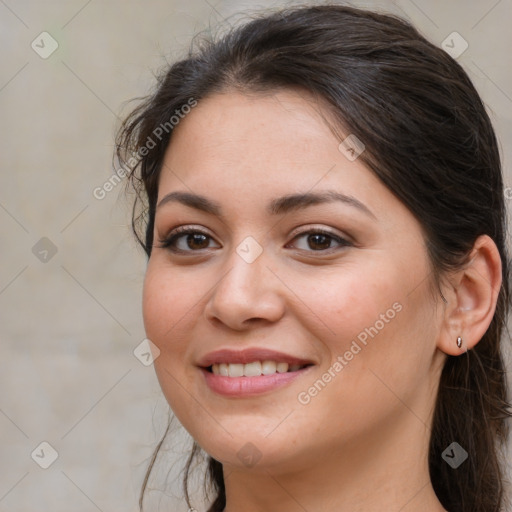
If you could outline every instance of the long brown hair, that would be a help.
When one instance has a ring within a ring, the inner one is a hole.
[[[507,421],[510,415],[501,343],[511,339],[504,334],[509,307],[509,268],[506,247],[506,214],[500,157],[496,137],[483,103],[463,68],[449,55],[426,40],[413,26],[398,17],[339,5],[293,7],[260,15],[220,36],[195,41],[187,57],[171,65],[160,76],[155,91],[127,116],[118,134],[116,155],[120,164],[129,171],[129,183],[137,193],[132,220],[133,231],[149,257],[151,253],[156,199],[163,156],[172,136],[171,128],[157,139],[154,129],[165,124],[177,109],[218,92],[234,89],[244,92],[265,92],[297,86],[324,100],[331,115],[366,144],[361,158],[372,172],[405,204],[423,227],[433,271],[433,282],[439,284],[444,272],[464,265],[478,235],[487,234],[496,242],[502,261],[503,280],[491,326],[477,345],[459,357],[448,356],[442,373],[434,414],[429,451],[429,467],[433,487],[442,505],[451,512],[499,512],[505,506],[503,449],[508,436]],[[222,512],[226,503],[222,464],[209,456],[207,474],[215,495],[208,512]],[[455,440],[470,454],[461,469],[452,469],[440,455]],[[185,470],[185,497],[190,505],[187,487],[188,471],[198,447],[195,443]],[[151,462],[140,498],[141,511],[147,479],[153,466]],[[151,138],[156,146],[141,154]]]

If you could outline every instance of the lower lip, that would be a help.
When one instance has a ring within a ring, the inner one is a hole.
[[[252,377],[228,377],[215,374],[203,368],[200,369],[205,377],[206,383],[212,391],[225,396],[236,397],[241,397],[252,396],[275,390],[284,386],[308,372],[314,366],[309,366],[293,372],[277,373]]]

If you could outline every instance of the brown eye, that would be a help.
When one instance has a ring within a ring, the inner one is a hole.
[[[187,246],[191,249],[203,249],[208,247],[208,237],[201,233],[195,233],[186,235],[186,242]]]
[[[330,248],[332,238],[326,235],[322,234],[313,234],[308,236],[307,240],[309,245],[313,249],[317,249],[324,250]]]
[[[344,247],[353,245],[350,242],[339,236],[328,231],[320,230],[311,230],[298,235],[293,239],[296,240],[305,239],[305,243],[294,244],[300,249],[306,251],[320,252],[329,250],[330,249],[335,249],[336,247],[333,247],[333,242],[338,245],[338,247]]]
[[[182,227],[171,232],[168,237],[160,241],[161,243],[160,247],[168,249],[173,252],[181,253],[194,252],[206,249],[211,248],[210,243],[214,240],[211,236],[199,230],[190,228]]]

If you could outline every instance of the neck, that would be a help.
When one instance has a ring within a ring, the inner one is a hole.
[[[401,426],[394,422],[374,430],[374,435],[362,434],[337,450],[327,447],[319,452],[272,466],[247,468],[223,467],[226,492],[226,512],[266,512],[270,511],[293,512],[316,510],[327,512],[381,512],[386,509],[404,512],[446,512],[434,492],[428,471],[428,446],[430,430],[414,415],[408,411],[401,416]]]

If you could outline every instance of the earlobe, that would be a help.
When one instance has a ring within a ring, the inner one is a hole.
[[[467,352],[467,346],[464,345],[464,342],[462,337],[460,336],[458,336],[456,342],[457,346],[461,351],[462,352]]]
[[[440,350],[450,355],[459,355],[471,349],[481,340],[488,328],[493,318],[502,281],[502,271],[500,254],[493,240],[487,235],[481,235],[475,242],[468,263],[462,268],[450,276],[451,286],[442,293],[446,298],[442,329],[439,336],[437,345]]]

